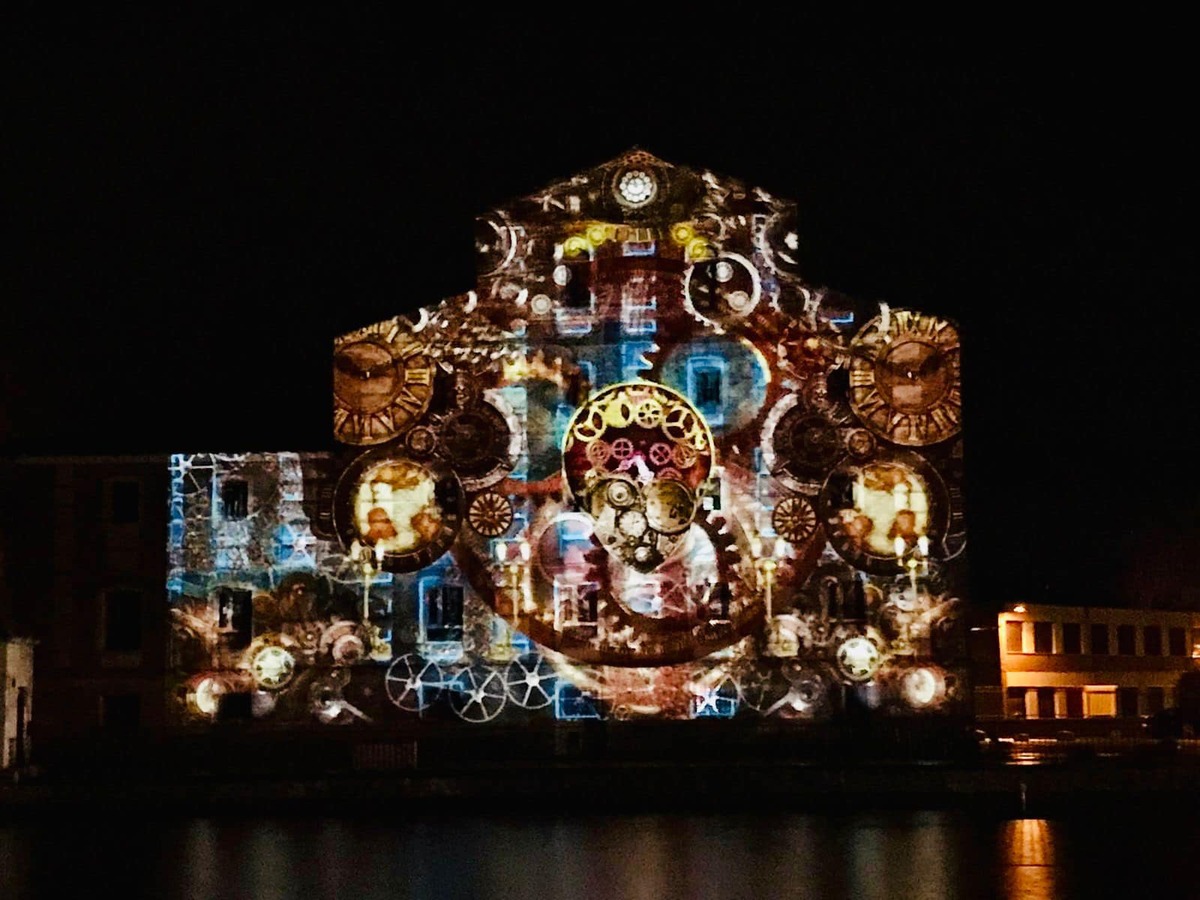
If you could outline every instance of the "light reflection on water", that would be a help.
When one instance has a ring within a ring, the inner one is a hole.
[[[995,897],[1028,900],[1114,896],[1165,890],[1177,896],[1192,880],[1188,866],[1200,848],[1198,828],[1100,818],[1056,822],[1038,819],[1005,821],[952,812],[815,815],[704,815],[554,816],[538,812],[466,816],[397,813],[348,818],[117,818],[65,816],[59,821],[0,822],[0,898],[77,896],[79,885],[95,885],[105,896],[207,900],[297,898],[424,900],[515,898],[667,900],[671,898],[854,898],[858,900]]]

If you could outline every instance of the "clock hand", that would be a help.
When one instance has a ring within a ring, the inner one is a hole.
[[[346,356],[338,354],[334,358],[334,367],[344,373],[360,378],[364,377],[364,370],[360,367],[351,359]]]
[[[395,361],[387,361],[368,368],[363,371],[363,378],[373,378],[384,374],[395,367]]]

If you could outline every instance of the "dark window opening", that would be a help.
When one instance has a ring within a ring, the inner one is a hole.
[[[237,520],[246,518],[248,513],[248,483],[241,480],[230,480],[223,483],[221,492],[222,510],[223,517],[228,520]]]
[[[589,310],[592,305],[592,293],[585,277],[580,270],[571,268],[569,281],[562,288],[562,303],[567,309],[582,310]]]
[[[1048,622],[1034,622],[1034,653],[1047,654],[1052,653],[1052,623]]]
[[[1187,656],[1187,645],[1186,632],[1185,628],[1179,627],[1173,627],[1169,629],[1168,636],[1169,654],[1173,656]]]
[[[591,590],[585,593],[579,606],[578,615],[578,620],[587,623],[595,623],[598,619],[598,611],[599,591]]]
[[[719,406],[722,401],[722,383],[721,372],[714,368],[703,368],[695,370],[695,400],[698,406]]]
[[[1093,624],[1090,629],[1091,647],[1091,653],[1103,655],[1110,653],[1109,632],[1109,626],[1102,624]]]
[[[1055,688],[1038,688],[1036,691],[1037,718],[1055,718],[1055,706],[1054,702]]]
[[[111,519],[114,524],[130,524],[138,522],[140,518],[141,492],[139,483],[134,481],[118,481],[111,484]]]
[[[1006,643],[1007,652],[1012,653],[1019,653],[1023,652],[1023,623],[1010,621],[1005,623]]]
[[[116,591],[105,594],[104,625],[104,650],[112,652],[135,652],[141,650],[142,638],[142,613],[141,594],[136,591]]]
[[[1082,688],[1067,688],[1065,691],[1065,713],[1068,718],[1082,718],[1084,715],[1084,693]]]
[[[1133,625],[1117,625],[1117,646],[1119,655],[1135,655],[1135,631]]]
[[[1138,688],[1134,687],[1120,687],[1117,692],[1118,708],[1118,715],[1124,717],[1136,717],[1138,714]]]
[[[1063,629],[1063,643],[1062,652],[1065,654],[1081,654],[1081,625],[1078,623],[1064,623],[1062,627]]]
[[[464,589],[461,585],[444,585],[429,586],[423,592],[426,632],[426,641],[462,641],[463,631],[463,619]]]
[[[102,697],[102,726],[107,729],[122,730],[136,729],[140,724],[141,707],[140,694],[126,694],[106,695]]]
[[[1162,631],[1160,626],[1145,626],[1143,634],[1144,646],[1144,653],[1148,656],[1161,656],[1163,648],[1162,645]]]
[[[232,649],[243,649],[249,645],[252,637],[252,592],[247,589],[223,588],[218,593],[218,629],[223,636],[228,647]]]
[[[1006,692],[1005,703],[1005,713],[1008,718],[1024,718],[1026,715],[1026,688],[1008,688]]]
[[[846,604],[845,619],[861,621],[867,619],[867,605],[864,584],[856,578],[851,584],[849,592],[846,598]]]
[[[1150,687],[1147,689],[1146,702],[1146,715],[1152,715],[1161,712],[1165,705],[1165,689],[1162,687]]]
[[[829,477],[826,486],[829,498],[829,505],[834,509],[855,509],[854,491],[856,480],[854,476],[844,473],[835,473]]]

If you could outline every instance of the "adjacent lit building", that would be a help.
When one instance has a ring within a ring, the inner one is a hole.
[[[1005,719],[1133,720],[1176,704],[1175,689],[1180,675],[1196,668],[1193,660],[1200,637],[1200,613],[1189,612],[1038,605],[1019,605],[998,615],[999,657]]]

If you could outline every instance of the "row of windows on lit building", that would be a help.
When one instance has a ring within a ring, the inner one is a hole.
[[[1009,687],[1005,694],[1005,715],[1010,718],[1031,718],[1042,719],[1124,717],[1128,718],[1159,713],[1173,700],[1173,690],[1163,686],[1086,685],[1062,687]]]
[[[1010,621],[1004,623],[1005,650],[1009,653],[1042,654],[1148,656],[1190,656],[1192,649],[1187,628],[1180,626],[1163,627],[1159,625],[1147,625],[1096,623],[1033,621]]]

